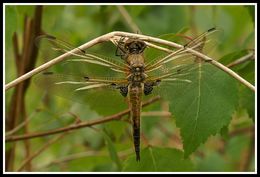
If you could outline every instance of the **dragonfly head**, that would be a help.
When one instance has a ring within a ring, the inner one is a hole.
[[[146,47],[146,46],[145,42],[141,40],[135,39],[129,38],[131,39],[128,39],[125,43],[125,49],[131,54],[139,54],[143,52]]]

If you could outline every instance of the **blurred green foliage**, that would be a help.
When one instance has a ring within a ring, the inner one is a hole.
[[[48,171],[57,172],[62,171],[73,172],[77,171],[84,172],[92,171],[96,172],[105,171],[207,171],[239,171],[239,165],[243,159],[239,156],[249,147],[249,142],[245,141],[248,136],[228,138],[228,132],[234,129],[233,125],[226,126],[224,135],[227,146],[225,155],[219,153],[213,148],[200,146],[199,151],[205,152],[204,158],[198,157],[196,153],[183,160],[183,152],[176,149],[175,139],[169,136],[158,128],[163,127],[173,135],[180,133],[175,124],[175,119],[164,119],[159,116],[142,116],[142,131],[152,146],[148,146],[142,141],[141,146],[142,151],[141,164],[135,163],[131,132],[131,126],[127,122],[119,121],[114,121],[100,125],[94,127],[103,131],[96,131],[90,128],[86,128],[74,131],[70,133],[42,153],[33,160],[33,171]],[[221,5],[217,6],[209,5],[201,6],[169,5],[151,6],[137,5],[133,6],[127,5],[125,8],[142,34],[167,38],[167,34],[185,33],[189,36],[195,36],[213,27],[218,27],[224,31],[217,48],[214,57],[223,63],[227,64],[246,54],[247,49],[254,49],[255,39],[254,6],[232,5],[225,6]],[[42,28],[44,32],[55,36],[77,46],[106,33],[117,31],[137,32],[132,30],[116,6],[112,5],[107,6],[89,5],[84,6],[58,5],[54,6],[46,5],[43,10]],[[102,117],[101,111],[107,108],[107,116],[110,110],[119,111],[123,109],[115,105],[102,108],[93,107],[76,103],[59,97],[47,96],[32,83],[26,95],[26,107],[28,115],[33,115],[30,124],[30,132],[43,131],[66,126],[74,121],[73,116],[67,112],[74,112],[83,121]],[[12,42],[13,32],[18,32],[20,51],[22,47],[23,24],[25,15],[32,17],[36,6],[26,5],[13,6],[9,5],[5,7],[5,82],[8,83],[17,77],[16,73]],[[246,125],[254,125],[250,118],[254,118],[254,93],[238,83],[239,106],[237,112],[245,111],[245,113],[231,119]],[[234,70],[254,84],[255,69],[254,62],[251,61],[238,66]],[[114,58],[116,47],[111,44],[106,44],[94,47],[90,51]],[[33,151],[38,149],[54,136],[31,139]],[[15,166],[18,167],[24,159],[24,145],[20,142],[17,147]],[[52,58],[42,51],[37,62],[37,67]],[[144,112],[161,111],[161,104],[157,103],[144,108]],[[9,110],[9,102],[13,91],[9,89],[6,93],[6,110]],[[151,151],[155,152],[156,156],[151,155]],[[41,111],[34,112],[38,107]],[[9,142],[5,147],[9,149]],[[43,101],[47,97],[48,102]],[[124,121],[129,117],[125,116]]]

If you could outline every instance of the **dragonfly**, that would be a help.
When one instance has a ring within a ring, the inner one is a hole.
[[[198,57],[189,52],[189,48],[201,52],[206,45],[210,44],[214,36],[219,33],[220,29],[212,28],[185,43],[182,48],[174,50],[172,53],[163,55],[155,58],[149,58],[146,54],[150,49],[146,41],[136,38],[121,38],[117,43],[116,54],[117,58],[110,58],[88,52],[78,48],[77,49],[68,43],[53,36],[47,35],[40,36],[37,41],[44,41],[51,45],[52,50],[63,53],[70,52],[74,49],[75,52],[71,53],[72,57],[64,61],[59,69],[45,71],[36,79],[35,83],[49,92],[57,95],[77,101],[81,99],[83,103],[90,103],[95,106],[107,107],[109,110],[122,105],[130,108],[130,116],[132,124],[132,131],[134,150],[135,148],[136,161],[140,161],[140,122],[142,101],[154,95],[159,95],[164,99],[169,100],[168,93],[173,92],[176,86],[182,88],[185,93],[185,86],[193,82],[197,71],[204,62]],[[111,101],[105,101],[109,96]]]

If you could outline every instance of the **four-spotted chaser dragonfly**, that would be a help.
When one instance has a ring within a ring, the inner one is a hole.
[[[167,92],[173,92],[176,86],[182,88],[185,93],[185,86],[190,84],[196,76],[196,73],[203,62],[199,58],[188,52],[188,48],[201,52],[203,47],[212,40],[210,36],[214,36],[219,30],[212,28],[186,43],[183,48],[175,50],[170,54],[166,54],[162,57],[154,58],[150,58],[145,54],[150,50],[145,41],[133,38],[122,38],[118,41],[117,54],[121,56],[114,59],[92,54],[79,49],[74,53],[72,53],[72,57],[61,63],[61,67],[55,70],[43,72],[36,81],[38,85],[57,95],[74,100],[112,109],[123,105],[130,108],[130,112],[132,123],[134,145],[136,156],[136,160],[140,161],[140,123],[141,105],[142,101],[151,95],[159,95],[166,100],[175,99],[168,96]],[[75,48],[67,43],[52,36],[47,35],[38,37],[38,41],[46,41],[50,44],[54,50],[62,52],[68,52]],[[107,101],[109,97],[111,101]]]

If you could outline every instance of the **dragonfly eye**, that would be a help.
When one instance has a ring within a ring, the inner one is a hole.
[[[139,51],[141,51],[142,52],[145,48],[146,47],[144,43],[139,43],[138,46]]]

